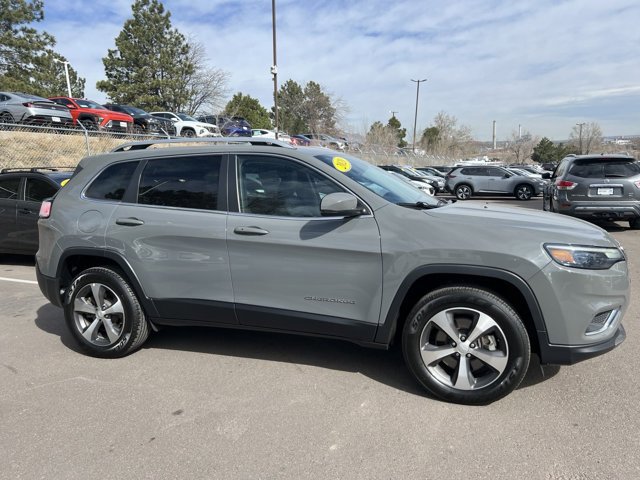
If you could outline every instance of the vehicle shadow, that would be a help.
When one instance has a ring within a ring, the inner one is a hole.
[[[414,395],[433,398],[420,387],[406,368],[400,349],[396,345],[388,350],[380,350],[363,347],[344,341],[287,334],[222,328],[192,327],[163,327],[159,332],[152,333],[142,349],[175,350],[286,363],[311,366],[340,371],[359,373],[375,381]],[[62,309],[46,304],[38,309],[35,321],[37,327],[46,332],[59,337],[64,346],[75,352],[82,353],[66,326]],[[554,370],[547,366],[543,372],[536,356],[532,356],[530,367],[524,380],[519,388],[526,388],[544,381],[557,373],[559,369]]]
[[[7,254],[0,253],[0,263],[3,266],[35,266],[35,256],[31,255]]]

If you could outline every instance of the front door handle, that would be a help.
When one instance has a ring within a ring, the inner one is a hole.
[[[133,217],[128,217],[130,218],[118,218],[115,223],[118,225],[127,226],[140,226],[144,224],[144,221],[141,220]]]
[[[257,226],[239,226],[234,229],[234,234],[245,235],[265,235],[270,232]]]

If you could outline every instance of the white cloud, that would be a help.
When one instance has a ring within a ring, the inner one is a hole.
[[[639,111],[640,93],[633,80],[640,78],[640,31],[636,26],[640,8],[635,0],[585,0],[514,2],[505,0],[429,1],[425,2],[352,0],[348,3],[284,0],[277,1],[279,80],[283,82],[290,78],[302,83],[312,79],[349,104],[351,124],[361,130],[363,121],[387,120],[392,109],[407,129],[412,131],[415,105],[415,85],[410,78],[428,78],[421,86],[418,125],[422,130],[441,109],[456,116],[460,123],[470,125],[477,138],[490,139],[492,120],[497,120],[503,137],[520,124],[532,133],[564,139],[575,122],[586,115],[599,122],[606,134],[640,134],[639,123],[629,122],[630,110]],[[270,2],[257,0],[233,1],[165,0],[175,26],[205,44],[212,65],[230,72],[232,92],[242,91],[259,99],[267,107],[271,106],[273,86],[269,72],[272,58]],[[57,36],[58,48],[87,79],[87,95],[101,101],[105,95],[94,90],[95,81],[103,77],[102,59],[130,13],[130,3],[123,0],[79,2],[48,2],[45,9],[49,19],[42,27]],[[60,4],[73,7],[65,11]]]

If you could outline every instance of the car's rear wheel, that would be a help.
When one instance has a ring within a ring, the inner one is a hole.
[[[455,193],[457,199],[462,200],[468,200],[472,195],[472,190],[470,186],[465,184],[463,184],[455,187],[454,193]]]
[[[524,201],[530,200],[533,195],[533,189],[530,185],[522,184],[517,186],[514,192],[515,197],[519,200]]]
[[[632,229],[640,229],[640,218],[636,218],[629,221],[630,227]]]
[[[74,279],[65,298],[64,310],[66,323],[79,345],[90,355],[108,358],[113,358],[125,356],[140,347],[148,337],[149,327],[142,308],[134,291],[123,277],[117,271],[104,267],[96,267],[85,270]]]
[[[516,388],[525,376],[530,361],[530,345],[526,329],[516,311],[503,299],[488,291],[470,286],[457,286],[439,289],[424,296],[411,311],[404,326],[402,337],[403,354],[410,371],[425,389],[440,399],[465,404],[485,404],[504,397]]]
[[[6,123],[10,124],[14,123],[14,120],[12,115],[8,112],[2,112],[0,115],[0,123]]]

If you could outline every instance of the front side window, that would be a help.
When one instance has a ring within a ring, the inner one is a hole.
[[[11,178],[0,179],[0,199],[7,199],[18,200],[18,193],[20,182],[20,177],[15,177]]]
[[[240,212],[247,213],[293,217],[321,217],[320,206],[322,198],[328,194],[345,191],[341,187],[320,173],[300,163],[287,159],[265,156],[247,156],[239,156],[238,179]]]
[[[45,199],[54,196],[57,190],[54,186],[43,180],[35,178],[27,178],[25,197],[25,201],[36,202],[41,202]]]
[[[222,156],[196,156],[192,157],[174,157],[151,160],[146,165],[141,177],[138,190],[138,204],[206,210],[217,210],[220,173],[220,168],[222,161]]]
[[[91,184],[85,193],[85,197],[101,200],[121,201],[133,174],[138,164],[137,160],[136,162],[126,162],[113,164],[101,172]]]

